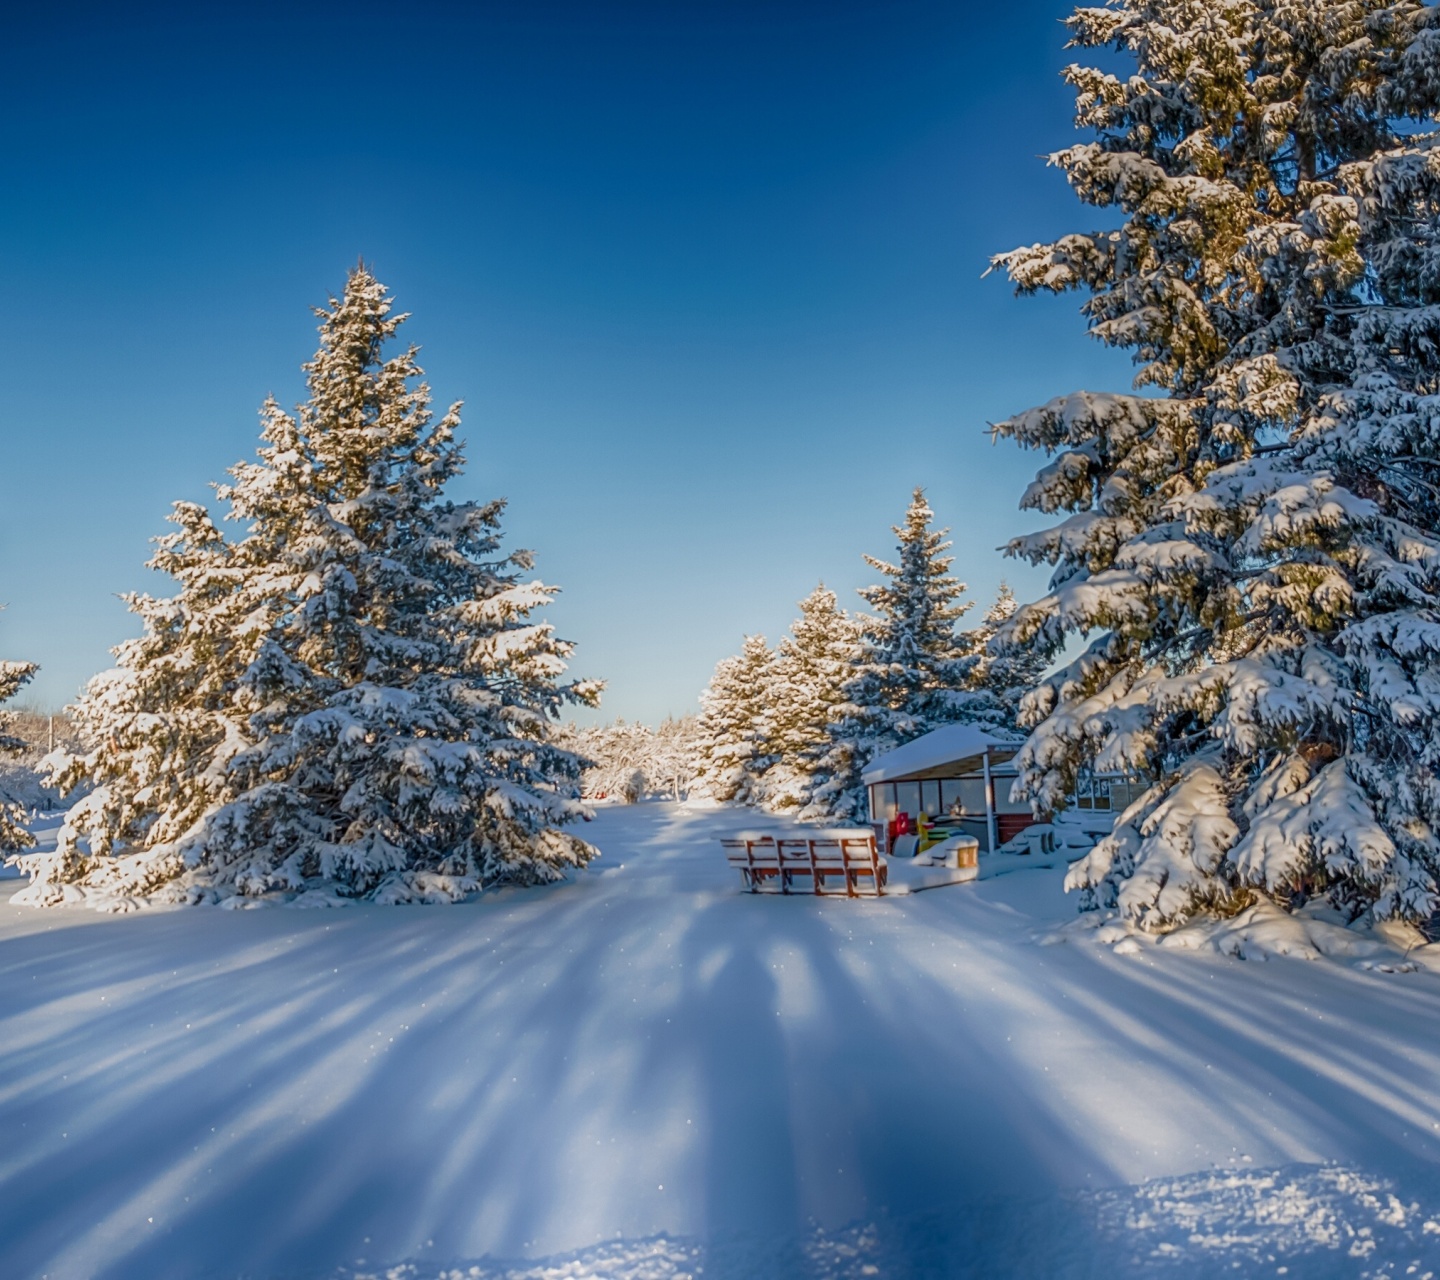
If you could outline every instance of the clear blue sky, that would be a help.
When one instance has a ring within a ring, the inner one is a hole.
[[[537,550],[540,577],[563,588],[552,618],[580,646],[574,670],[610,681],[604,714],[646,719],[692,710],[713,665],[755,630],[777,639],[801,598],[822,577],[848,600],[872,576],[860,554],[888,554],[912,485],[925,484],[980,609],[1004,576],[1025,596],[1043,587],[1044,574],[1003,560],[995,547],[1041,520],[1016,504],[1039,459],[987,439],[985,423],[1079,386],[1127,386],[1129,363],[1085,337],[1076,298],[1015,300],[1003,279],[981,279],[989,254],[1094,222],[1037,156],[1072,141],[1059,2],[561,3],[34,7],[10,13],[0,59],[5,191],[0,211],[4,468],[0,483],[0,656],[41,661],[33,702],[64,703],[135,627],[116,593],[166,588],[141,566],[173,500],[207,498],[207,483],[254,449],[261,398],[297,401],[315,337],[311,313],[361,254],[398,297],[439,401],[462,397],[470,468],[457,496],[508,496],[510,542]]]

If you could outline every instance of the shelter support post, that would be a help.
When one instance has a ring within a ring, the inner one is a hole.
[[[998,839],[994,787],[990,764],[990,752],[987,747],[982,756],[982,764],[985,796],[988,848],[992,853],[998,846]]]

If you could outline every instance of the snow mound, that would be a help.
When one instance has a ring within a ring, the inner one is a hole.
[[[1157,935],[1145,931],[1113,910],[1083,913],[1078,919],[1035,936],[1042,946],[1081,940],[1109,946],[1118,954],[1137,954],[1150,947],[1209,952],[1262,962],[1276,957],[1349,962],[1355,968],[1390,973],[1415,972],[1425,968],[1440,972],[1440,944],[1429,944],[1417,928],[1400,922],[1375,922],[1367,915],[1348,925],[1337,911],[1317,901],[1288,913],[1264,898],[1231,918],[1198,918],[1167,934]]]
[[[675,1241],[663,1235],[653,1239],[636,1241],[618,1240],[553,1258],[529,1262],[483,1262],[440,1265],[408,1262],[376,1269],[358,1263],[358,1269],[344,1268],[331,1274],[328,1280],[691,1280],[701,1272],[700,1249],[692,1242]]]
[[[1129,1256],[1116,1261],[1119,1273],[1213,1275],[1223,1270],[1254,1276],[1262,1263],[1268,1275],[1376,1277],[1400,1274],[1432,1276],[1440,1257],[1440,1219],[1414,1202],[1402,1201],[1388,1182],[1357,1170],[1336,1166],[1299,1166],[1268,1170],[1223,1170],[1159,1180],[1096,1197],[1101,1236],[1123,1244]]]
[[[1399,1195],[1391,1182],[1353,1167],[1305,1164],[1268,1169],[1224,1168],[1065,1197],[1041,1197],[1027,1205],[976,1205],[883,1217],[829,1231],[816,1227],[793,1237],[735,1236],[707,1243],[664,1235],[638,1240],[619,1239],[565,1254],[529,1260],[486,1259],[462,1263],[407,1262],[379,1268],[361,1263],[329,1273],[325,1280],[694,1280],[712,1274],[770,1280],[796,1275],[818,1280],[1003,1274],[1016,1280],[1169,1277],[1290,1275],[1318,1280],[1373,1280],[1404,1275],[1433,1280],[1440,1265],[1440,1216]],[[993,1272],[974,1266],[980,1260],[1003,1269]]]

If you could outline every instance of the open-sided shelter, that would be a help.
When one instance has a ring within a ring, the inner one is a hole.
[[[885,831],[893,818],[903,812],[916,822],[922,814],[945,820],[977,838],[983,850],[992,850],[1034,822],[1028,804],[1010,802],[1009,791],[1017,773],[1011,761],[1021,745],[1020,741],[991,733],[972,725],[943,726],[873,760],[861,775],[867,788],[871,823]]]

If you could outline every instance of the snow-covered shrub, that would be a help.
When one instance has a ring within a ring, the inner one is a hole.
[[[1067,69],[1087,139],[1052,156],[1082,201],[1115,212],[1109,228],[1005,253],[996,259],[1022,292],[1080,290],[1092,334],[1136,354],[1138,395],[1076,392],[997,424],[997,433],[1051,455],[1021,503],[1062,521],[1010,544],[1010,554],[1054,566],[1049,595],[1016,611],[997,641],[1057,655],[1069,636],[1089,638],[1088,648],[1031,695],[1017,790],[1043,814],[1061,803],[1082,768],[1122,771],[1152,784],[1090,856],[1072,868],[1069,884],[1148,928],[1164,928],[1199,910],[1236,907],[1260,892],[1282,906],[1322,894],[1347,912],[1421,919],[1436,906],[1440,766],[1440,259],[1440,11],[1405,0],[1119,0],[1068,19],[1074,46],[1118,49],[1136,64],[1128,77],[1085,65]]]
[[[695,715],[678,717],[666,717],[654,731],[645,770],[646,786],[649,794],[681,800],[686,798],[694,785],[699,766],[699,717]]]
[[[4,713],[0,723],[12,745],[0,759],[0,792],[21,808],[29,810],[54,807],[61,801],[58,792],[46,782],[47,768],[46,758],[53,750],[72,751],[80,749],[80,740],[69,717],[63,713],[54,714],[32,708],[21,707]]]
[[[16,732],[18,712],[0,713],[0,759],[7,755],[12,770],[0,775],[0,855],[10,856],[31,846],[33,841],[24,825],[29,798],[25,792],[26,772],[17,759],[27,748],[26,739]],[[6,702],[33,677],[38,668],[37,664],[0,660],[0,703]]]
[[[177,532],[161,539],[151,565],[178,581],[174,597],[132,596],[144,633],[116,649],[118,668],[91,681],[74,712],[89,749],[68,755],[55,769],[59,784],[94,788],[72,811],[54,854],[26,859],[33,883],[15,900],[41,905],[84,897],[99,902],[151,896],[183,902],[301,890],[324,900],[449,900],[489,883],[550,881],[596,852],[564,827],[581,814],[578,759],[554,743],[551,724],[565,704],[596,702],[598,684],[560,680],[571,647],[532,614],[550,604],[556,590],[529,579],[530,553],[500,551],[501,503],[453,503],[442,492],[462,468],[458,405],[434,422],[413,346],[385,359],[383,349],[403,322],[382,285],[362,266],[351,272],[342,298],[319,311],[321,347],[306,368],[310,397],[293,416],[267,400],[258,461],[237,466],[216,495],[244,532],[228,539],[198,504],[176,504]]]
[[[588,799],[609,799],[631,804],[649,796],[664,796],[678,800],[686,797],[697,772],[698,716],[668,718],[657,728],[621,719],[609,724],[579,728],[567,725],[562,742],[584,761],[583,794]]]

